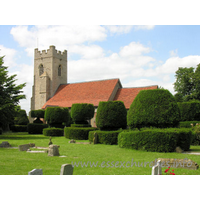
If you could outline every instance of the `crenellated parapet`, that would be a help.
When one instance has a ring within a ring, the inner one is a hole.
[[[46,50],[39,51],[37,47],[35,50],[35,59],[39,59],[43,58],[54,57],[60,59],[67,60],[67,50],[62,51],[64,52],[58,51],[55,49],[55,46],[50,46],[48,50],[47,48],[47,52]]]

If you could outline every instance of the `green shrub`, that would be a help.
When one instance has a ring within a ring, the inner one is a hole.
[[[87,125],[87,120],[91,120],[89,119],[93,118],[94,114],[94,105],[92,104],[82,103],[78,103],[76,104],[72,104],[71,111],[71,115],[72,119],[75,123],[76,124],[84,124],[86,123]]]
[[[110,101],[106,102],[99,102],[99,104],[96,117],[96,126],[102,130],[116,130],[120,128],[121,128],[125,129],[127,125],[127,111],[122,101]]]
[[[91,125],[89,124],[71,124],[71,127],[91,127]]]
[[[32,122],[35,123],[42,123],[40,124],[44,123],[40,120],[40,118],[44,118],[45,110],[41,109],[37,110],[32,110],[31,113],[31,117],[33,118],[37,118]]]
[[[70,127],[65,127],[64,130],[64,136],[67,138],[71,139],[84,140],[88,140],[88,138],[89,132],[94,130],[97,129],[92,127],[88,128],[84,128]]]
[[[47,107],[47,109],[46,109],[44,118],[50,126],[51,127],[59,128],[64,127],[63,122],[66,126],[69,123],[70,119],[69,113],[69,109],[68,108],[54,107]]]
[[[179,127],[182,128],[193,128],[191,127],[196,126],[197,122],[198,123],[200,124],[200,121],[183,121],[179,123]],[[193,125],[193,126],[191,125],[192,123]]]
[[[28,133],[31,134],[43,134],[43,129],[49,127],[47,126],[49,125],[45,124],[37,123],[39,124],[35,123],[30,123],[29,122],[28,126],[27,130],[28,128]]]
[[[11,128],[12,132],[27,132],[27,125],[12,125]]]
[[[175,100],[174,96],[167,90],[162,89],[159,89],[155,90],[141,90],[132,103],[128,112],[127,119],[127,123],[130,128],[154,127],[164,128],[171,127],[177,127],[179,123],[180,119],[180,111],[176,101]]]
[[[185,151],[189,150],[191,142],[192,137],[192,133],[191,129],[183,128],[181,129],[169,128],[167,129],[151,129],[147,130],[139,131],[121,132],[118,136],[118,143],[119,147],[126,148],[137,149],[135,150],[141,149],[149,151],[164,152],[174,152],[176,147],[179,146]]]
[[[181,117],[181,121],[199,121],[200,119],[200,101],[190,101],[188,102],[179,102],[178,104],[180,111]]]
[[[96,131],[97,135],[97,143],[106,144],[111,144],[109,145],[118,144],[118,135],[121,131],[122,133],[122,128],[121,130],[113,131],[100,131],[102,130],[91,131],[89,132],[89,136],[88,138],[90,142],[93,142],[94,134]]]
[[[64,130],[61,128],[44,128],[43,131],[43,135],[46,136],[63,136],[64,134]]]
[[[0,128],[0,135],[2,135],[3,131],[1,127]]]
[[[16,116],[14,120],[15,125],[27,125],[29,122],[27,115],[25,110],[19,110],[16,115]]]

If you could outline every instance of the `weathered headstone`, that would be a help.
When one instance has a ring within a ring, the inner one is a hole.
[[[72,139],[72,140],[69,141],[69,143],[76,143],[76,141]]]
[[[8,143],[10,142],[4,141],[0,144],[0,147],[7,148],[7,147],[11,147],[12,146]]]
[[[18,149],[19,147],[19,151],[27,151],[30,147],[30,145],[29,144],[25,144],[23,145],[19,145]]]
[[[94,132],[93,144],[97,144],[97,134],[98,133]]]
[[[28,172],[28,175],[43,175],[43,173],[42,169],[33,169],[32,171]]]
[[[59,156],[60,155],[59,152],[59,148],[58,150],[59,146],[55,145],[50,145],[48,151],[48,156]]]
[[[73,175],[73,168],[71,164],[63,164],[61,167],[60,175]]]
[[[29,143],[29,147],[35,147],[35,144],[33,143]]]
[[[161,161],[159,159],[156,164],[156,166],[155,164],[152,168],[152,175],[161,175],[162,173]]]
[[[176,148],[176,152],[179,153],[183,153],[183,151],[179,146],[177,147]]]

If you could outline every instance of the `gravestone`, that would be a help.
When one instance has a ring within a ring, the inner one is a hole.
[[[20,152],[21,151],[27,151],[30,147],[30,145],[28,144],[23,144],[25,145],[19,145],[18,147]]]
[[[48,151],[48,156],[59,156],[60,155],[59,152],[59,148],[58,150],[59,146],[55,145],[50,145]]]
[[[29,143],[29,147],[35,147],[35,144],[33,143]]]
[[[42,169],[33,169],[32,171],[28,172],[28,175],[43,175],[43,173]]]
[[[93,144],[97,144],[97,133],[96,132],[94,133]]]
[[[176,153],[183,153],[183,150],[178,146],[179,147],[176,147],[175,151],[176,149]]]
[[[0,144],[0,147],[7,148],[7,147],[11,147],[12,146],[8,143],[10,142],[4,141]]]
[[[69,141],[69,143],[76,143],[76,141],[72,139],[72,140]]]
[[[156,164],[156,166],[155,164],[152,168],[152,175],[161,175],[162,173],[161,161],[159,159]]]
[[[73,175],[73,168],[71,164],[63,164],[61,167],[60,175]]]

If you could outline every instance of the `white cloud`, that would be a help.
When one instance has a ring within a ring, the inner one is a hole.
[[[128,33],[132,30],[133,26],[134,25],[109,25],[105,26],[110,32],[110,33],[114,34],[112,33],[115,33],[121,34]]]
[[[5,56],[4,59],[4,66],[13,67],[16,65],[15,60],[16,52],[17,54],[16,50],[4,47],[3,45],[0,45],[0,56]]]
[[[136,30],[150,30],[154,28],[156,26],[154,25],[137,25],[133,28]]]
[[[171,57],[175,57],[178,56],[178,50],[176,49],[177,50],[172,50],[170,51],[170,55]]]
[[[65,49],[69,49],[69,47],[73,47],[73,45],[79,45],[84,43],[87,42],[89,43],[95,41],[100,41],[105,40],[107,36],[105,28],[101,26],[35,26],[29,29],[28,30],[28,26],[17,26],[11,29],[11,33],[16,41],[21,45],[19,46],[25,47],[28,54],[28,55],[33,57],[33,49],[37,47],[37,44],[39,49],[45,49],[49,48],[50,45],[55,45],[58,49],[62,51]]]

